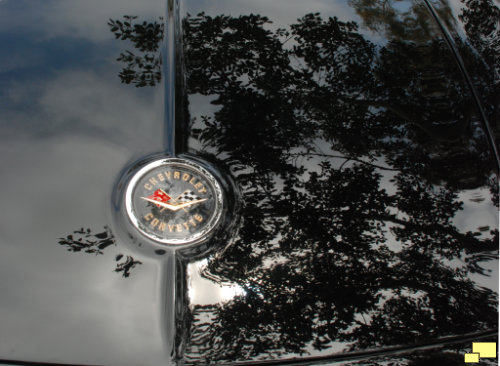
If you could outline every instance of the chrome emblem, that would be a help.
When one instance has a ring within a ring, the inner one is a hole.
[[[169,158],[154,161],[141,168],[133,177],[127,187],[125,199],[126,210],[131,223],[145,236],[159,243],[175,245],[184,245],[198,243],[209,237],[220,220],[223,206],[223,196],[221,186],[212,174],[200,165],[185,159]]]

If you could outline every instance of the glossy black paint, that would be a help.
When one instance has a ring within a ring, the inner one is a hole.
[[[125,165],[154,151],[164,151],[164,91],[161,84],[154,88],[135,88],[121,82],[118,76],[123,64],[117,58],[134,46],[116,40],[107,23],[118,14],[135,14],[147,20],[166,13],[166,3],[155,1],[134,2],[112,1],[87,2],[71,1],[1,1],[0,6],[0,105],[1,199],[0,242],[0,359],[80,364],[161,364],[168,358],[161,311],[164,302],[160,295],[164,291],[162,270],[167,266],[129,250],[118,242],[112,219],[111,196],[114,184]]]
[[[298,2],[160,1],[48,2],[1,0],[0,5],[0,129],[2,218],[0,222],[0,360],[95,364],[228,364],[271,360],[322,363],[353,357],[372,364],[388,361],[415,366],[426,357],[455,365],[462,364],[465,344],[448,352],[402,357],[391,354],[423,344],[432,346],[452,336],[472,340],[498,332],[498,172],[491,143],[498,131],[498,67],[494,52],[497,9],[493,3],[320,1],[313,5]],[[226,218],[227,228],[198,251],[176,251],[131,240],[118,217],[123,177],[132,173],[143,157],[159,152],[203,159],[226,180],[225,190],[233,192]]]
[[[320,14],[305,13],[300,5],[272,9],[240,4],[208,10],[194,1],[186,1],[183,22],[188,104],[187,112],[192,122],[191,149],[220,157],[221,164],[229,166],[243,195],[242,225],[233,245],[224,253],[193,268],[192,292],[202,291],[207,279],[233,287],[236,297],[222,304],[200,296],[192,299],[191,328],[184,353],[194,363],[276,359],[377,349],[395,345],[409,345],[453,335],[497,328],[497,274],[487,273],[496,268],[498,235],[496,209],[498,204],[495,158],[491,154],[481,112],[451,50],[425,3],[409,4],[395,3],[387,10],[382,3],[351,2],[339,4]],[[444,18],[450,5],[441,3],[437,10]],[[490,224],[481,221],[491,214]],[[481,205],[481,218],[474,215]],[[479,287],[476,275],[483,278]]]

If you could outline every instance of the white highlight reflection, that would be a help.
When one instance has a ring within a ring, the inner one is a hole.
[[[235,283],[231,283],[224,281],[218,281],[204,277],[202,273],[205,269],[208,263],[208,259],[204,259],[197,262],[191,263],[187,265],[188,290],[188,294],[191,305],[207,305],[227,302],[238,296],[245,295],[245,291],[242,287]]]

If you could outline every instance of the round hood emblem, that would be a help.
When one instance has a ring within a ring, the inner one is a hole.
[[[211,173],[197,164],[184,159],[171,158],[154,161],[141,168],[132,178],[127,188],[125,200],[126,210],[130,220],[140,233],[153,240],[164,244],[183,245],[197,243],[206,239],[217,225],[221,217],[223,202],[223,196],[221,186]]]

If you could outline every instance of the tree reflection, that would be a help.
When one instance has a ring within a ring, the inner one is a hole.
[[[492,162],[469,90],[458,69],[447,66],[455,61],[445,43],[437,38],[394,39],[378,47],[359,34],[357,24],[333,18],[323,20],[319,14],[308,14],[287,29],[266,30],[267,18],[257,15],[212,17],[202,14],[185,18],[183,24],[188,93],[210,96],[216,111],[192,120],[193,131],[204,152],[215,155],[231,169],[243,195],[242,227],[233,245],[209,263],[205,276],[239,284],[245,292],[224,305],[195,306],[186,355],[194,362],[215,362],[308,353],[312,349],[327,349],[339,341],[352,350],[399,344],[410,344],[442,336],[495,328],[497,321],[495,292],[479,287],[467,277],[472,270],[485,274],[484,261],[496,258],[497,229],[466,231],[456,226],[454,218],[465,205],[458,197],[461,190],[485,186],[494,188]]]
[[[461,47],[462,54],[465,55],[466,59],[474,70],[484,70],[479,77],[474,74],[472,78],[476,88],[480,91],[485,107],[485,111],[496,136],[498,149],[498,137],[500,134],[500,109],[498,101],[500,97],[500,61],[498,56],[500,53],[500,10],[497,3],[490,0],[463,0],[464,7],[461,9],[462,13],[458,16],[463,23],[468,42],[475,48],[472,52],[468,44]],[[480,62],[475,62],[476,58],[470,53],[478,53],[481,57]]]
[[[60,238],[58,243],[62,246],[66,247],[69,252],[81,252],[98,255],[103,255],[106,249],[111,246],[116,246],[114,236],[109,228],[105,225],[104,231],[96,234],[93,233],[91,229],[86,229],[82,228],[77,230],[63,238]],[[123,277],[129,277],[132,269],[138,265],[143,263],[128,255],[124,258],[124,254],[119,254],[115,257],[116,265],[115,272],[121,273]]]
[[[185,316],[193,322],[185,341],[185,355],[188,362],[210,363],[308,353],[312,350],[328,350],[339,341],[346,351],[413,343],[445,336],[497,328],[497,294],[472,282],[470,274],[489,275],[484,263],[497,259],[498,229],[485,226],[466,230],[455,220],[469,202],[464,202],[464,191],[478,189],[482,200],[488,199],[487,188],[495,205],[498,197],[496,173],[477,111],[467,85],[450,50],[429,23],[427,10],[416,5],[404,11],[390,3],[351,1],[369,29],[385,33],[388,42],[376,45],[361,34],[356,23],[307,14],[286,29],[269,30],[270,19],[260,15],[234,16],[187,16],[183,21],[183,41],[187,92],[193,117],[187,130],[197,154],[210,154],[230,169],[243,197],[242,224],[233,244],[209,262],[205,277],[238,284],[244,292],[227,303],[207,306],[192,304],[192,313]],[[197,116],[193,96],[203,96],[211,101],[214,112]],[[120,38],[137,37],[130,25],[110,21],[111,30]],[[139,62],[131,77],[139,87],[142,73],[151,70]],[[155,30],[147,40],[159,43],[157,22],[142,25]],[[440,15],[452,22],[447,4],[443,3]]]
[[[116,60],[126,65],[119,74],[122,83],[135,85],[136,87],[155,86],[161,79],[161,58],[159,52],[159,46],[162,40],[164,31],[164,26],[161,17],[158,22],[149,22],[144,21],[138,24],[134,24],[138,17],[127,15],[121,20],[116,20],[110,19],[108,24],[116,39],[124,40],[129,40],[135,48],[134,52],[127,50],[121,53]]]
[[[490,0],[463,0],[464,7],[459,17],[464,23],[464,27],[469,40],[480,53],[483,58],[490,66],[494,73],[493,79],[497,85],[500,83],[500,62],[498,56],[500,52],[500,44],[499,40],[500,34],[500,10],[496,4]]]
[[[410,41],[423,42],[427,41],[431,36],[440,36],[440,31],[436,23],[429,20],[429,12],[424,2],[407,2],[399,0],[349,0],[349,5],[354,8],[357,14],[361,17],[364,26],[371,30],[371,31],[384,34],[387,38]],[[442,21],[448,26],[456,24],[450,7],[448,1],[433,1],[432,4]]]

